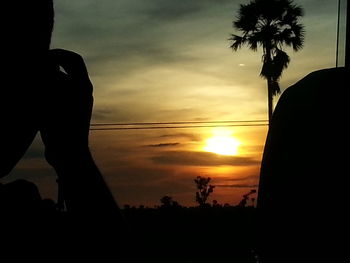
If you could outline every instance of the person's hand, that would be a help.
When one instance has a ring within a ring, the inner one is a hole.
[[[92,91],[92,87],[84,61],[81,56],[73,52],[59,49],[49,51],[48,67],[51,69],[47,81],[47,90],[43,91],[45,100],[42,112],[42,123],[40,129],[41,134],[45,147],[45,156],[47,161],[53,166],[58,176],[59,190],[68,210],[76,214],[80,213],[83,215],[94,213],[105,220],[105,217],[100,215],[115,215],[120,218],[117,205],[100,172],[94,162],[88,147],[88,139],[93,102]]]
[[[93,86],[89,78],[88,72],[84,61],[82,57],[78,54],[74,52],[62,49],[53,49],[49,51],[49,59],[52,63],[61,67],[64,71],[64,72],[73,83],[77,85],[78,90],[82,92],[88,92],[92,93]]]
[[[92,93],[93,87],[90,81],[86,67],[83,58],[74,52],[60,49],[49,50],[49,59],[50,63],[56,65],[57,70],[59,67],[64,70],[55,72],[49,77],[47,84],[44,106],[42,110],[42,123],[40,129],[41,134],[45,147],[45,155],[48,162],[56,168],[67,165],[88,152],[88,138],[93,101]]]

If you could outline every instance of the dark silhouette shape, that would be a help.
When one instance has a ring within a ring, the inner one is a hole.
[[[57,204],[52,199],[42,199],[39,190],[35,184],[24,179],[20,179],[6,184],[0,184],[0,203],[1,219],[6,219],[11,220],[13,217],[13,215],[25,217],[38,215],[43,216],[53,215],[54,216],[58,214]]]
[[[45,147],[45,156],[47,161],[57,172],[60,191],[60,210],[64,204],[68,211],[49,219],[36,212],[36,205],[40,199],[36,187],[31,183],[20,181],[1,186],[1,220],[4,219],[3,212],[14,220],[8,222],[9,235],[2,233],[2,241],[15,236],[19,239],[27,240],[23,244],[13,243],[18,250],[31,248],[34,252],[37,246],[51,251],[47,244],[53,245],[60,255],[74,255],[84,259],[97,254],[99,258],[113,256],[114,260],[122,255],[116,251],[121,248],[120,243],[127,244],[124,233],[126,228],[123,218],[115,201],[91,155],[88,143],[90,121],[93,104],[93,90],[83,58],[74,52],[61,49],[49,50],[54,20],[53,0],[39,0],[31,1],[23,0],[21,1],[5,1],[2,5],[2,10],[11,16],[0,16],[3,27],[0,46],[2,52],[1,93],[0,114],[2,125],[0,131],[0,177],[6,176],[23,156],[39,131]],[[27,217],[17,217],[16,211],[29,210],[33,215],[33,222]],[[52,201],[41,202],[42,207],[52,207]]]
[[[304,39],[304,29],[303,25],[299,23],[299,19],[303,14],[303,9],[299,5],[295,5],[292,0],[254,0],[247,4],[241,4],[239,9],[237,18],[233,23],[234,28],[242,32],[242,36],[232,34],[231,40],[232,42],[231,47],[235,52],[244,45],[248,45],[251,50],[256,51],[260,45],[263,50],[262,69],[260,75],[267,80],[268,94],[268,117],[270,122],[273,110],[273,97],[280,93],[280,88],[278,83],[284,69],[288,67],[290,59],[286,52],[281,49],[284,45],[292,47],[294,51],[298,51],[303,47]]]
[[[348,227],[347,212],[348,203],[346,177],[348,173],[348,156],[345,150],[349,144],[348,120],[349,116],[349,84],[350,69],[349,65],[350,39],[350,34],[346,34],[345,59],[345,67],[325,69],[313,72],[286,90],[280,99],[274,113],[266,142],[262,163],[258,199],[259,253],[261,257],[261,262],[342,262],[348,257],[342,235]],[[346,33],[350,31],[350,6],[347,0],[347,12]]]
[[[165,195],[167,196],[163,196],[160,200],[160,201],[162,205],[162,207],[171,207],[173,199],[172,201],[172,197]]]
[[[197,177],[194,181],[196,185],[198,191],[196,193],[196,202],[202,207],[207,206],[207,200],[209,196],[214,190],[215,186],[213,185],[209,185],[211,179],[210,177],[206,178],[205,177],[197,176]]]
[[[173,200],[174,199],[170,196],[164,195],[166,196],[164,196],[160,199],[161,205],[162,203],[161,208],[167,209],[178,208],[180,208],[181,207],[179,203],[177,201]]]
[[[173,204],[173,200],[172,197],[165,195],[167,196],[163,196],[160,200],[161,204],[162,204],[161,207],[164,208],[171,208]]]
[[[262,161],[258,203],[262,262],[299,262],[301,258],[306,262],[316,262],[320,260],[332,262],[342,262],[336,258],[340,253],[341,247],[340,240],[338,236],[348,224],[343,221],[345,217],[344,213],[347,206],[345,194],[344,175],[348,174],[347,159],[344,148],[349,142],[348,126],[347,122],[349,114],[349,79],[350,73],[348,68],[333,68],[313,72],[286,90],[282,95],[274,112],[266,143]],[[335,243],[338,249],[332,248]]]
[[[2,235],[3,241],[12,236],[25,239],[37,238],[44,241],[36,243],[32,240],[15,246],[19,249],[41,245],[45,247],[45,242],[55,244],[60,248],[64,247],[67,253],[72,252],[76,255],[94,253],[107,256],[111,244],[117,249],[116,242],[126,243],[124,232],[125,226],[122,216],[114,199],[92,157],[88,145],[88,139],[91,113],[93,104],[92,87],[84,61],[81,56],[73,52],[61,49],[49,50],[54,18],[53,1],[49,0],[26,1],[5,1],[1,9],[11,14],[12,19],[4,21],[10,17],[0,16],[3,27],[0,47],[2,51],[1,94],[0,110],[2,125],[0,131],[0,177],[6,176],[23,156],[39,131],[45,147],[45,158],[56,171],[59,179],[59,184],[68,213],[47,220],[34,206],[40,198],[34,195],[34,186],[27,182],[21,181],[1,187],[1,221],[8,217],[6,225],[12,232]],[[27,217],[18,217],[18,211],[26,210]],[[45,201],[39,203],[44,207],[53,205]],[[85,248],[79,251],[77,245]],[[64,242],[56,244],[62,238]],[[114,258],[121,255],[116,252]],[[33,201],[34,196],[37,201]]]
[[[256,190],[254,189],[252,190],[246,194],[244,194],[242,200],[239,202],[238,207],[246,207],[247,203],[249,199],[249,196],[256,193]],[[254,204],[254,201],[253,202]]]
[[[222,208],[222,206],[217,200],[213,200],[212,203],[212,207],[217,208]]]
[[[61,49],[49,50],[54,17],[53,2],[48,0],[38,1],[17,1],[12,4],[6,2],[4,10],[9,10],[16,14],[16,23],[11,24],[7,23],[3,34],[1,46],[3,53],[2,81],[7,84],[2,89],[1,118],[4,125],[1,130],[0,136],[1,140],[0,153],[1,158],[0,169],[0,177],[6,176],[21,158],[39,131],[45,146],[45,157],[48,162],[56,171],[59,178],[59,185],[62,191],[64,201],[68,211],[74,213],[90,213],[100,216],[104,214],[118,214],[118,207],[93,160],[88,145],[88,140],[90,121],[93,102],[92,87],[84,61],[81,56],[71,51]]]
[[[141,262],[216,262],[221,263],[225,262],[256,263],[252,251],[255,246],[255,235],[256,231],[255,227],[256,209],[252,207],[239,208],[228,204],[224,207],[220,205],[215,206],[195,207],[190,207],[182,206],[175,209],[170,206],[168,210],[161,206],[150,208],[126,208],[125,215],[129,222],[133,222],[133,226],[138,234],[137,240],[141,240],[143,246],[136,253],[143,256]]]
[[[25,180],[16,180],[16,181],[2,185],[0,183],[0,211],[2,211],[2,216],[6,216],[10,213],[22,214],[26,214],[35,212],[39,212],[41,205],[41,197],[39,191],[36,186],[36,185],[32,183]]]

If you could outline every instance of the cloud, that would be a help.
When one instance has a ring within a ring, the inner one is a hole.
[[[194,180],[200,173],[195,170],[191,172],[186,172],[180,171],[175,167],[156,165],[151,166],[141,165],[135,163],[125,167],[120,167],[117,169],[105,169],[104,176],[114,195],[119,204],[128,204],[135,205],[142,204],[152,206],[159,203],[160,198],[165,195],[169,195],[171,196],[182,205],[194,205],[195,199],[195,192],[196,190]]]
[[[192,62],[203,55],[196,56],[189,53],[183,54],[182,49],[186,50],[196,42],[203,43],[201,36],[208,36],[203,30],[213,27],[212,23],[202,26],[202,19],[209,15],[207,13],[218,16],[222,13],[224,3],[232,5],[232,1],[228,0],[182,0],[178,1],[168,0],[151,0],[147,1],[137,0],[128,1],[124,0],[117,1],[107,0],[102,3],[96,3],[96,1],[69,1],[65,0],[56,2],[56,24],[54,32],[53,46],[63,47],[77,51],[86,57],[89,67],[94,75],[111,75],[111,70],[115,76],[124,77],[126,73],[131,74],[140,68],[153,66],[157,64],[174,63]],[[189,17],[188,22],[183,24],[183,17]],[[205,12],[205,15],[194,16],[201,11]]]
[[[257,180],[259,177],[259,175],[249,175],[245,176],[236,178],[232,178],[226,179],[228,178],[222,178],[222,180],[230,182],[237,182],[251,180]]]
[[[231,188],[256,188],[259,186],[256,184],[232,184],[230,185],[215,185],[216,187]]]
[[[154,63],[158,61],[181,61],[181,57],[163,46],[164,30],[163,25],[157,21],[157,17],[175,17],[187,10],[186,5],[172,1],[157,0],[149,1],[138,1],[133,4],[127,1],[121,1],[117,3],[110,1],[101,5],[92,2],[76,6],[70,2],[62,2],[56,4],[57,14],[55,31],[54,32],[54,44],[64,45],[70,48],[77,49],[89,55],[88,60],[94,64],[101,64],[107,61],[116,61],[131,62],[130,68],[136,67],[133,61],[140,63],[140,58],[146,58],[150,60]],[[195,6],[197,1],[185,1],[194,3],[187,6]],[[80,12],[77,10],[85,10]],[[85,45],[81,45],[82,41]]]
[[[194,0],[181,0],[177,1],[169,0],[154,0],[152,1],[148,1],[150,4],[147,10],[144,10],[151,19],[163,22],[172,21],[180,19],[184,19],[187,17],[192,17],[202,11],[211,10],[216,6],[221,6],[224,4],[232,4],[232,0],[200,0],[202,1]]]
[[[159,164],[170,165],[197,166],[219,166],[223,165],[232,166],[250,166],[257,165],[260,163],[253,159],[248,157],[230,156],[223,156],[211,153],[206,152],[184,151],[166,151],[168,152],[163,152],[159,155],[151,157],[152,161]]]
[[[115,115],[117,113],[114,111],[109,109],[104,106],[98,106],[100,107],[95,107],[92,113],[92,120],[96,121],[100,121],[100,122],[104,121],[108,120],[107,121],[111,119],[111,115]]]
[[[159,143],[161,144],[156,144],[146,145],[143,147],[150,147],[155,148],[162,147],[160,148],[165,147],[171,147],[180,145],[180,143]]]
[[[157,20],[163,21],[167,21],[177,19],[182,19],[187,16],[189,16],[200,11],[203,7],[202,1],[183,0],[179,1],[171,1],[157,0],[153,2],[153,6],[148,10],[148,14],[150,18]]]
[[[199,136],[194,134],[188,133],[175,133],[173,134],[165,134],[160,136],[160,138],[178,138],[187,139],[188,141],[197,142],[202,141],[202,138]]]

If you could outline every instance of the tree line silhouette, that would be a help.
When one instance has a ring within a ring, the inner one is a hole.
[[[27,212],[35,212],[62,213],[67,212],[65,207],[62,205],[59,194],[57,202],[51,199],[46,198],[42,199],[38,189],[35,184],[23,179],[21,179],[10,183],[4,184],[0,184],[0,211]],[[213,180],[209,177],[198,176],[193,180],[196,186],[195,199],[198,205],[197,208],[208,208],[213,207],[217,208],[224,207],[247,207],[249,199],[251,200],[251,207],[254,207],[255,199],[248,197],[256,193],[255,188],[242,196],[242,200],[236,205],[231,205],[227,203],[221,205],[217,200],[213,200],[211,205],[208,200],[210,196],[214,191],[215,185],[209,183]],[[154,209],[185,208],[179,202],[175,200],[170,195],[166,195],[160,198],[160,205],[155,205]],[[141,204],[137,207],[126,204],[124,206],[124,210],[135,209],[145,209],[146,207]],[[151,209],[148,206],[147,209]]]
[[[73,237],[86,246],[99,251],[105,246],[113,246],[113,251],[123,257],[128,262],[134,262],[129,260],[151,260],[155,262],[223,262],[227,260],[236,260],[243,263],[255,262],[255,223],[256,209],[252,206],[248,206],[242,201],[237,205],[221,204],[216,200],[209,202],[210,195],[214,192],[215,187],[211,182],[211,178],[198,176],[193,181],[197,187],[193,197],[197,202],[197,206],[187,207],[181,205],[170,196],[166,195],[160,198],[160,205],[150,208],[143,205],[136,207],[126,205],[121,209],[129,231],[127,235],[122,235],[124,245],[122,251],[115,249],[116,244],[113,240],[109,243],[105,241],[95,243],[95,237],[106,236],[98,231],[111,231],[111,236],[119,234],[108,229],[114,222],[109,223],[104,227],[98,229],[85,227],[76,232],[75,217],[71,217],[70,212],[62,209],[58,203],[50,199],[42,199],[36,185],[25,180],[20,180],[4,185],[0,184],[0,211],[1,215],[14,213],[28,219],[33,215],[36,220],[40,218],[39,222],[44,222],[45,228],[51,236],[48,240],[62,236]],[[205,252],[204,248],[210,246],[210,252]],[[246,202],[249,193],[242,197]],[[92,244],[87,244],[93,238]],[[89,222],[85,217],[81,219]],[[115,224],[121,224],[117,220]],[[226,238],[230,238],[229,243]],[[138,253],[134,253],[136,248]]]

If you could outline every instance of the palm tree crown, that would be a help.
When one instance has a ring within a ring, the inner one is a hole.
[[[242,32],[241,36],[232,33],[231,39],[232,43],[230,47],[236,51],[246,44],[252,51],[257,51],[258,47],[262,47],[263,51],[263,56],[262,60],[263,64],[260,75],[267,80],[269,97],[269,119],[271,118],[272,112],[272,100],[274,96],[280,93],[280,88],[278,82],[284,69],[288,67],[290,59],[287,53],[283,51],[283,46],[287,46],[292,47],[294,51],[298,51],[303,47],[304,39],[304,29],[303,25],[299,23],[299,18],[303,16],[303,8],[294,4],[292,0],[251,0],[249,4],[241,4],[236,19],[233,23],[233,27],[237,30]]]

